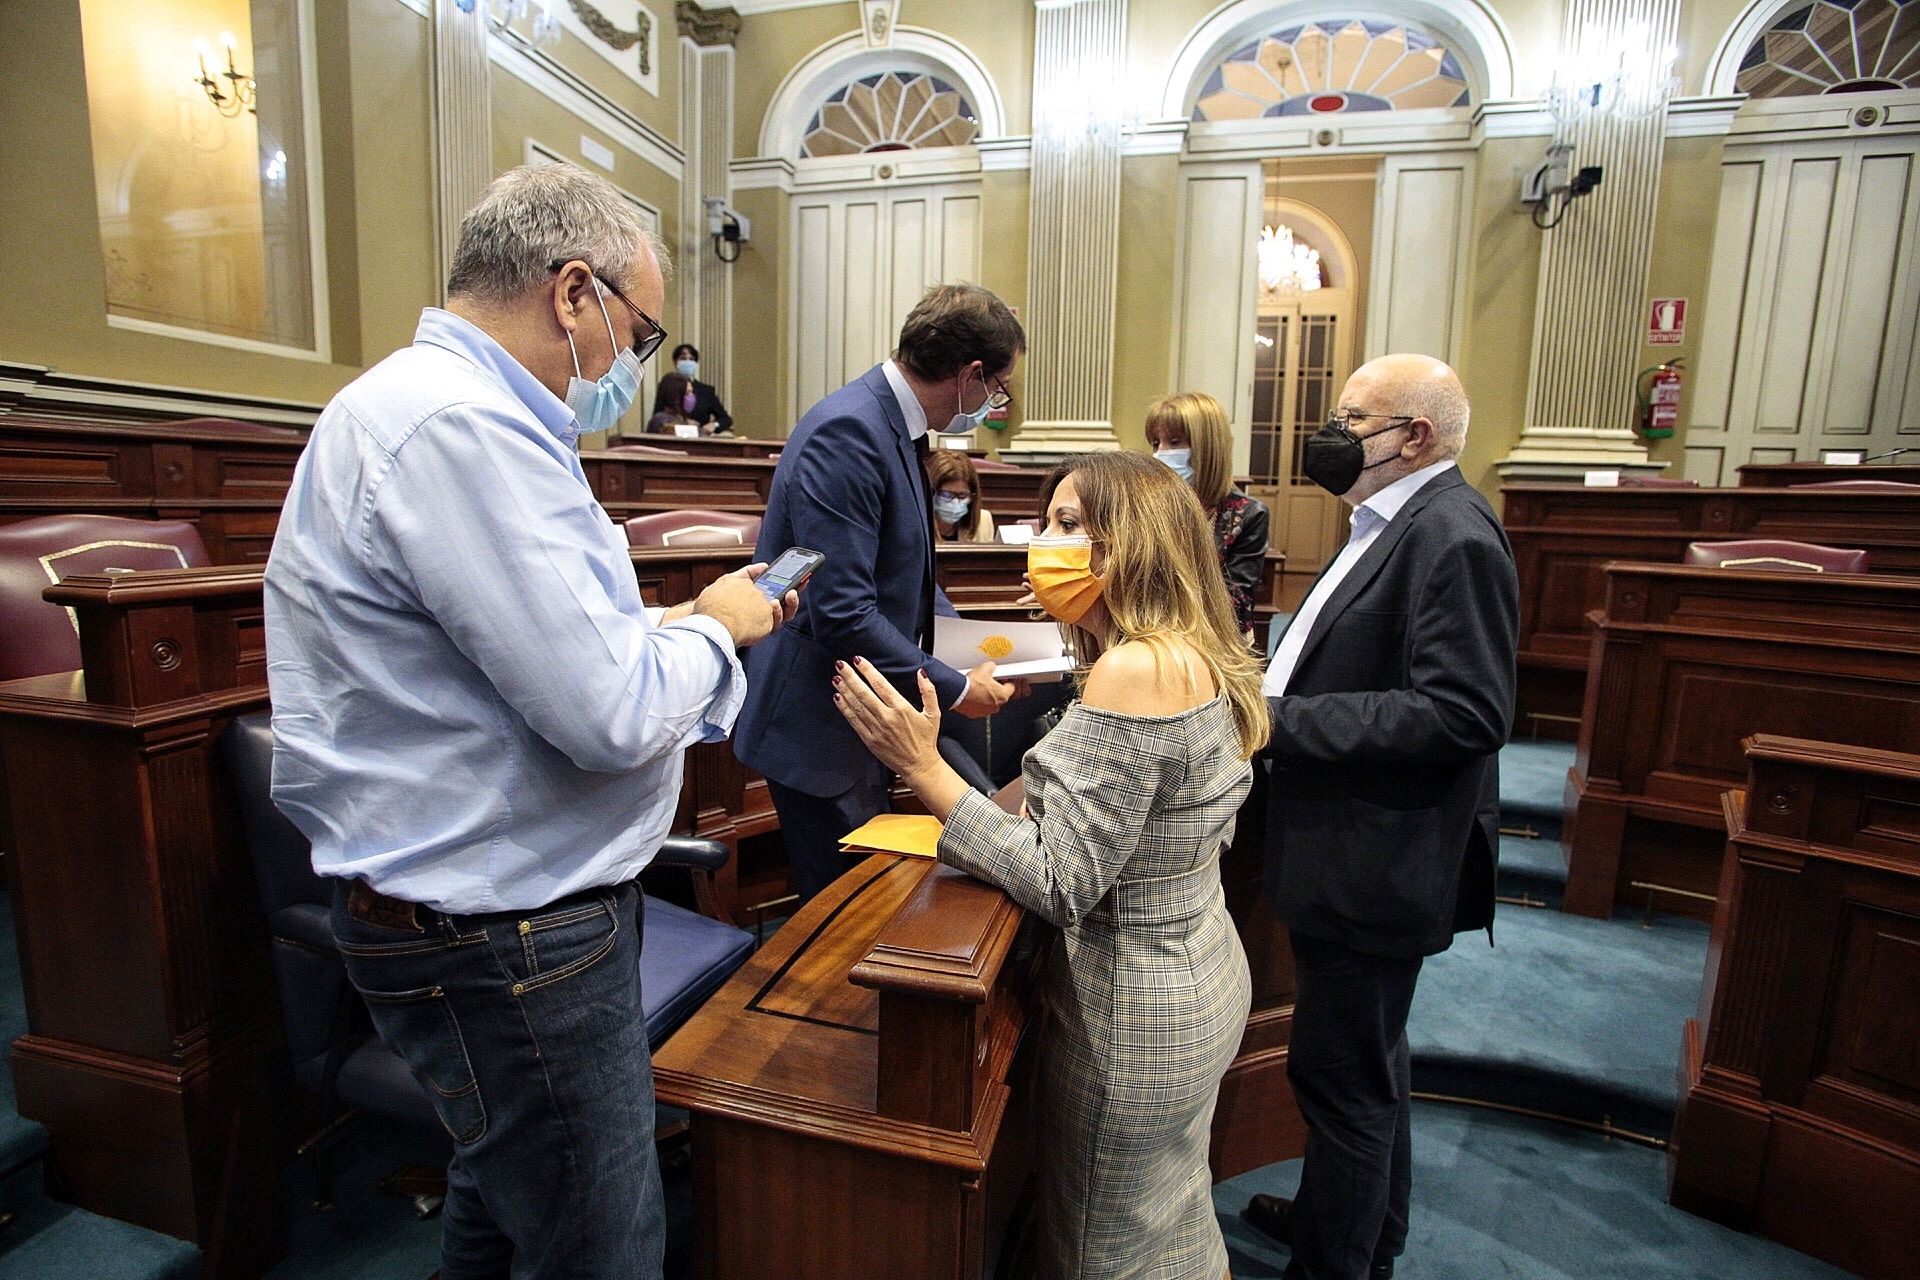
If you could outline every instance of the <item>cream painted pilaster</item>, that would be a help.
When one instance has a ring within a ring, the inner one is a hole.
[[[679,288],[687,338],[700,351],[701,379],[714,385],[723,402],[731,402],[732,278],[730,266],[717,257],[706,231],[705,196],[732,201],[730,163],[732,156],[735,40],[739,30],[739,15],[732,9],[704,10],[683,0],[676,8],[682,48],[681,139],[687,154],[681,186],[681,228]]]
[[[1600,166],[1605,176],[1597,189],[1569,205],[1560,224],[1543,233],[1525,428],[1513,452],[1496,465],[1503,479],[1561,477],[1596,468],[1653,473],[1661,470],[1631,430],[1635,381],[1647,317],[1647,286],[1666,129],[1667,91],[1662,88],[1656,108],[1637,115],[1597,112],[1576,118],[1561,136],[1573,145],[1573,167]],[[1672,44],[1677,32],[1679,0],[1571,0],[1563,14],[1562,47],[1575,50],[1597,30],[1631,33],[1653,50]]]
[[[1111,419],[1125,49],[1126,0],[1036,0],[1035,52],[1027,330],[1031,349],[1025,381],[1026,415],[1018,436],[1002,451],[1039,456],[1118,447]]]
[[[473,12],[463,12],[455,0],[433,0],[433,127],[438,218],[439,285],[443,289],[457,246],[461,219],[483,194],[491,177],[490,103],[487,6],[475,6]]]

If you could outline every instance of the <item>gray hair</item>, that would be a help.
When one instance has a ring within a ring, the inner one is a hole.
[[[517,167],[496,177],[478,204],[465,214],[447,286],[447,293],[502,304],[549,278],[554,262],[581,259],[618,289],[632,288],[633,261],[642,244],[649,246],[665,278],[670,269],[669,254],[660,239],[644,225],[634,204],[609,182],[572,164],[555,163]]]
[[[1436,455],[1442,459],[1456,459],[1464,446],[1470,418],[1470,407],[1467,395],[1455,376],[1416,378],[1405,390],[1396,408],[1401,413],[1416,417],[1425,417],[1432,423]]]

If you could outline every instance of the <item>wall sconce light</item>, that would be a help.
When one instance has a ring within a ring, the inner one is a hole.
[[[554,12],[554,0],[490,0],[488,9],[490,17],[496,30],[504,29],[532,14],[533,19],[529,29],[529,41],[535,48],[546,48],[558,44],[561,38],[561,22]]]
[[[235,60],[236,39],[228,31],[221,36],[227,60],[226,69],[215,74],[230,81],[224,93],[214,75],[209,74],[206,63],[209,48],[204,40],[196,39],[194,45],[200,73],[193,81],[202,88],[209,100],[221,116],[235,119],[243,110],[257,115],[257,85],[249,74],[238,71]]]
[[[1564,142],[1555,142],[1548,147],[1546,158],[1522,180],[1521,202],[1531,207],[1531,217],[1535,226],[1544,230],[1558,226],[1573,200],[1592,191],[1602,180],[1603,168],[1591,165],[1573,172],[1571,165],[1573,146]]]

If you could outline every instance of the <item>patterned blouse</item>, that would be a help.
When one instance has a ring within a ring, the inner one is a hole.
[[[1237,488],[1229,491],[1214,512],[1214,530],[1230,600],[1243,633],[1251,631],[1255,623],[1255,591],[1259,582],[1269,541],[1269,513],[1263,504]]]

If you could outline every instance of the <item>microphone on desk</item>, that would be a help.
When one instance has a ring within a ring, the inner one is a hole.
[[[1888,451],[1863,458],[1861,463],[1868,463],[1891,458],[1910,453],[1920,452],[1920,446],[1899,447]]]

